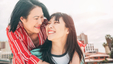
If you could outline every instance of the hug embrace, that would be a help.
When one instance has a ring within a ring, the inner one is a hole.
[[[8,39],[11,50],[13,54],[13,64],[81,64],[79,63],[84,64],[84,57],[80,47],[78,44],[76,32],[73,19],[68,15],[69,14],[59,12],[55,13],[54,13],[50,16],[48,11],[45,5],[39,1],[37,0],[19,0],[15,6],[15,7],[12,13],[9,25],[8,26],[6,29]]]

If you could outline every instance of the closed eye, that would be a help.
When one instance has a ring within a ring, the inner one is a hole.
[[[61,23],[59,21],[55,21],[54,24],[59,23]]]
[[[38,20],[38,18],[35,18],[35,20]]]
[[[41,16],[41,18],[44,18],[44,16]]]

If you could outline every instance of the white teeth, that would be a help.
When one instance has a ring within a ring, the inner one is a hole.
[[[53,32],[47,32],[50,33],[55,33]]]
[[[34,27],[38,27],[40,26],[36,26]]]

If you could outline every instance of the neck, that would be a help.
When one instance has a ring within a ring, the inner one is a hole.
[[[65,46],[67,38],[63,38],[61,39],[62,38],[52,41],[52,44],[51,53],[57,55],[61,55],[65,53],[66,51],[66,50]]]
[[[35,39],[38,38],[38,34],[36,33],[31,33],[33,34],[28,34],[31,39]]]
[[[39,45],[39,39],[37,34],[31,34],[29,35],[32,41],[37,48]]]

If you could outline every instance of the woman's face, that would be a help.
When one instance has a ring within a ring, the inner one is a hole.
[[[38,7],[36,7],[30,11],[29,15],[28,15],[27,19],[26,19],[22,17],[20,17],[20,19],[22,22],[25,29],[28,33],[28,34],[39,33],[40,29],[40,27],[42,23],[44,20],[44,18],[42,8],[37,6]]]
[[[68,28],[65,27],[65,22],[64,22],[62,17],[59,18],[59,21],[55,21],[55,17],[54,17],[49,20],[51,21],[49,21],[47,26],[46,27],[46,31],[48,38],[48,40],[54,41],[55,40],[61,39],[67,36],[65,35],[68,35],[69,31],[68,32]]]

